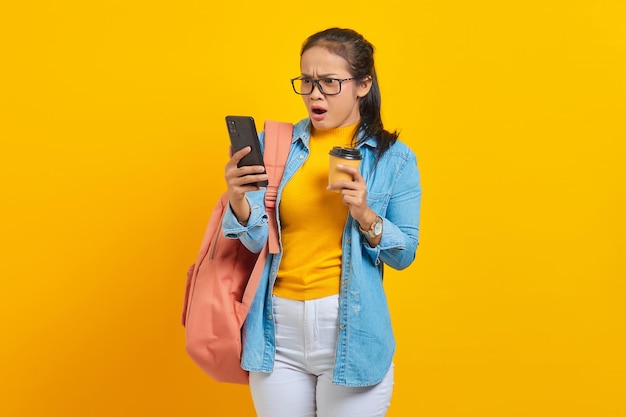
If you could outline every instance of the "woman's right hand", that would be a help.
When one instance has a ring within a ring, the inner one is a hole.
[[[255,191],[261,188],[250,184],[259,181],[264,181],[269,178],[264,172],[264,166],[246,166],[238,167],[238,164],[243,157],[251,152],[251,148],[248,146],[232,154],[231,158],[225,167],[225,177],[230,206],[238,221],[242,224],[246,224],[250,215],[250,207],[245,196],[245,192]]]

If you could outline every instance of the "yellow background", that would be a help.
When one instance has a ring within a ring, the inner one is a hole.
[[[45,2],[6,2],[0,8],[0,179],[1,212],[0,313],[0,416],[253,416],[247,387],[213,384],[186,356],[179,318],[187,266],[194,261],[210,210],[224,187],[222,174],[229,147],[223,118],[228,113],[294,121],[306,116],[300,99],[291,90],[288,79],[299,74],[299,47],[307,35],[330,26],[355,27],[376,45],[385,123],[416,151],[424,180],[421,243],[416,262],[405,272],[387,271],[386,280],[398,342],[396,385],[389,416],[468,417],[626,417],[626,283],[626,151],[626,4],[622,1],[373,1],[317,3],[296,2],[120,1],[95,2],[60,0]]]

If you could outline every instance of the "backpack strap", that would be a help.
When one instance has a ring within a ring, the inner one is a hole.
[[[269,253],[274,254],[279,253],[279,242],[276,203],[278,188],[281,182],[284,170],[289,153],[293,131],[293,125],[289,123],[267,120],[264,126],[265,130],[264,159],[265,168],[268,175],[268,184],[265,196],[265,204],[269,219],[268,223],[269,229],[268,241],[269,247]]]
[[[266,211],[268,215],[268,225],[269,231],[268,240],[260,252],[243,294],[242,304],[246,312],[250,308],[258,287],[267,258],[268,253],[276,254],[280,251],[277,220],[276,201],[278,189],[281,182],[284,170],[289,153],[293,130],[293,125],[289,123],[279,122],[268,120],[265,124],[264,164],[269,177],[265,198]]]

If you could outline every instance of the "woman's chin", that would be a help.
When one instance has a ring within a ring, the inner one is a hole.
[[[313,117],[313,114],[310,118],[312,124],[315,129],[321,130],[325,130],[333,128],[329,124],[327,120],[324,119],[326,118]]]

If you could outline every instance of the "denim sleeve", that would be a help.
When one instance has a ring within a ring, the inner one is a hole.
[[[249,220],[245,226],[240,224],[229,205],[226,210],[222,222],[222,226],[224,237],[232,239],[239,239],[246,248],[254,253],[260,252],[266,242],[268,235],[268,216],[265,210],[264,201],[265,193],[265,189],[246,193],[246,197],[251,209]]]
[[[383,262],[393,268],[400,270],[409,266],[415,258],[418,242],[421,198],[420,176],[415,155],[411,152],[409,157],[399,173],[394,185],[386,211],[383,217],[383,232],[379,246],[371,248],[365,241],[365,249],[376,265]]]

